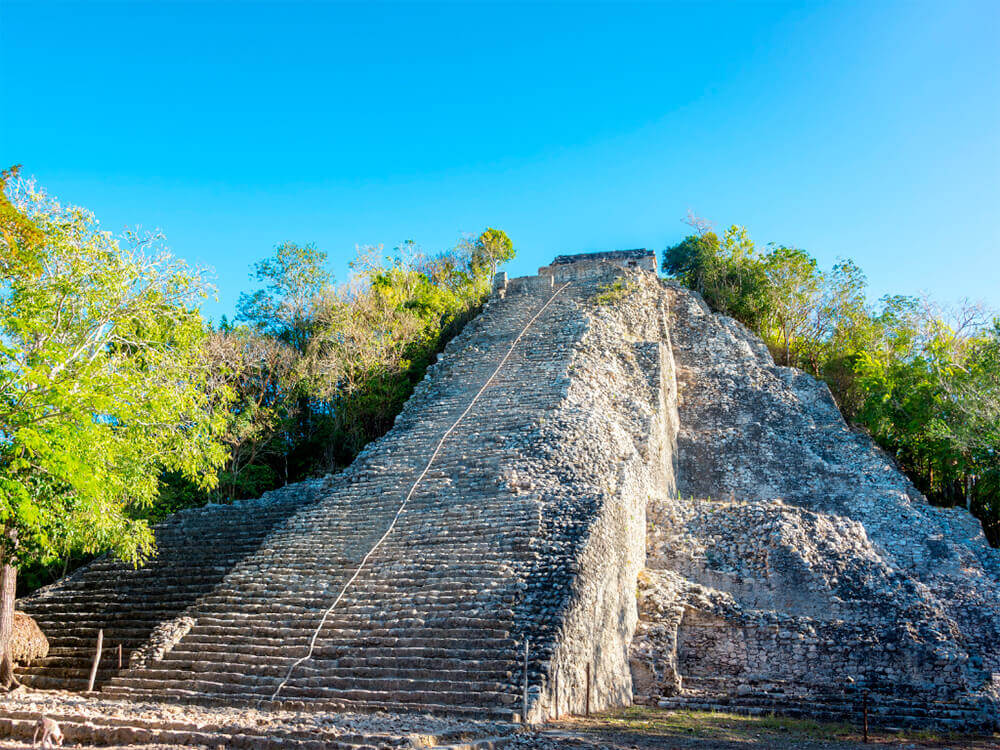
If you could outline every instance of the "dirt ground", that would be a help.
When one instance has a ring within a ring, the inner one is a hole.
[[[997,750],[1000,746],[1000,733],[991,736],[933,733],[920,731],[902,732],[870,731],[868,744],[863,743],[860,729],[853,726],[774,717],[748,717],[725,714],[669,711],[642,707],[633,707],[589,718],[575,717],[549,724],[538,734],[541,748],[584,750],[607,748],[614,750],[793,750],[864,750],[868,748],[904,750]]]
[[[634,707],[586,718],[572,717],[548,723],[536,731],[516,735],[497,745],[505,750],[1000,750],[1000,735],[941,734],[923,731],[895,732],[872,729],[868,744],[863,743],[860,729],[854,726],[775,717],[748,717],[729,714],[674,711],[642,707]],[[33,745],[0,739],[1,750],[25,750]],[[146,745],[125,747],[120,750],[180,750],[177,746]],[[198,750],[219,750],[221,746]],[[106,746],[103,750],[118,750]]]

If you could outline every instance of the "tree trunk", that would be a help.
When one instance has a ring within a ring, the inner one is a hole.
[[[0,688],[8,691],[19,684],[14,676],[13,667],[10,651],[10,642],[13,631],[17,568],[12,565],[12,559],[8,553],[3,555],[2,564],[0,564]]]

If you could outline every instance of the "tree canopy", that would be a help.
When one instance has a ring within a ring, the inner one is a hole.
[[[352,279],[337,286],[324,269],[326,255],[314,247],[285,243],[278,245],[271,256],[255,264],[255,277],[265,285],[262,290],[241,296],[236,324],[223,326],[211,336],[210,353],[236,395],[225,440],[232,450],[219,487],[229,497],[251,496],[280,483],[339,468],[349,463],[362,447],[386,431],[439,349],[476,313],[488,294],[497,265],[513,257],[513,244],[503,231],[491,228],[474,238],[463,239],[451,250],[428,254],[413,242],[405,242],[387,254],[381,247],[361,247],[351,264]]]
[[[2,213],[0,284],[0,557],[5,579],[2,621],[12,610],[12,580],[18,567],[80,552],[93,553],[108,550],[136,565],[153,552],[154,542],[148,523],[138,511],[151,505],[158,495],[160,471],[171,470],[209,489],[226,453],[219,437],[226,420],[212,406],[227,399],[224,392],[209,397],[203,347],[206,331],[195,305],[207,289],[200,274],[161,250],[158,237],[127,233],[119,238],[101,229],[93,215],[81,208],[61,205],[8,171]],[[0,679],[10,683],[9,664]],[[7,650],[0,625],[0,648]]]

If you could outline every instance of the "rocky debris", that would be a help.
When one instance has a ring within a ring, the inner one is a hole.
[[[420,748],[456,743],[468,743],[484,738],[509,737],[521,730],[517,725],[486,721],[451,719],[415,714],[309,712],[230,707],[206,707],[158,702],[121,701],[54,692],[36,692],[14,695],[5,699],[0,717],[0,737],[29,740],[39,717],[43,715],[56,720],[66,736],[67,744],[100,745],[158,745],[171,747],[246,748],[330,748],[337,750],[373,750],[377,748]]]
[[[129,669],[132,670],[145,668],[152,662],[161,660],[191,629],[195,624],[194,618],[187,616],[181,616],[157,626],[144,644],[132,652],[129,659]]]

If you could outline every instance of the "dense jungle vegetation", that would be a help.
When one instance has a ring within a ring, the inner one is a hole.
[[[928,299],[890,295],[871,305],[866,298],[867,280],[861,269],[850,260],[842,260],[826,271],[803,249],[772,244],[759,251],[743,226],[731,226],[719,236],[706,221],[689,215],[693,233],[664,252],[663,271],[700,293],[712,308],[736,318],[764,339],[778,364],[798,367],[827,382],[846,420],[866,431],[893,457],[931,503],[943,506],[964,505],[979,519],[992,546],[1000,546],[1000,319],[981,305],[965,303],[949,310]]]
[[[0,686],[14,684],[8,649],[15,593],[49,582],[79,562],[106,550],[138,565],[155,551],[150,524],[179,508],[250,497],[292,481],[333,471],[349,463],[364,445],[385,432],[438,351],[481,308],[498,265],[513,257],[513,244],[504,232],[491,228],[441,253],[425,254],[411,241],[386,254],[379,246],[359,249],[347,284],[335,284],[327,269],[327,255],[313,246],[283,243],[253,267],[258,289],[241,295],[235,320],[212,325],[199,312],[199,303],[212,291],[204,274],[168,254],[159,235],[104,232],[91,212],[53,200],[12,168],[3,172],[0,196]]]

